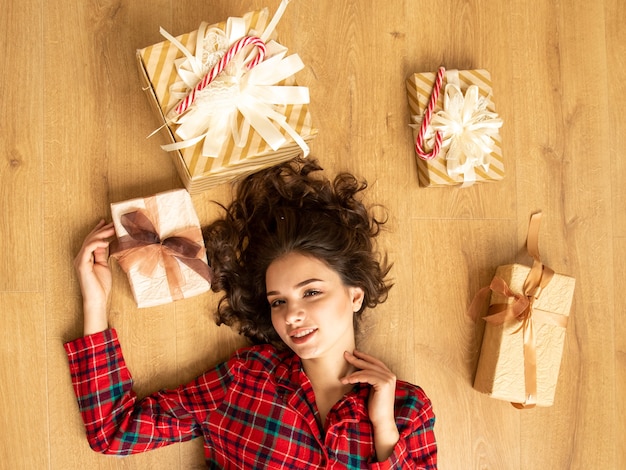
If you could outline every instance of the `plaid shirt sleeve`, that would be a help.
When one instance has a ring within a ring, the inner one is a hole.
[[[396,393],[396,408],[397,416],[396,420],[400,433],[400,438],[391,456],[383,462],[371,464],[369,468],[378,470],[401,469],[437,470],[437,449],[434,431],[435,418],[430,400],[420,387],[399,381]]]
[[[68,356],[73,385],[84,422],[89,443],[94,451],[110,454],[125,455],[142,452],[176,442],[186,441],[201,435],[201,431],[192,415],[184,408],[177,391],[160,392],[139,400],[132,389],[133,381],[122,354],[115,330],[107,330],[103,332],[81,338],[64,345]]]

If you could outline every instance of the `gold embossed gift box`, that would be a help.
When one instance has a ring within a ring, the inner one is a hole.
[[[165,41],[137,51],[138,63],[148,97],[161,120],[166,124],[165,128],[172,143],[163,146],[171,155],[183,183],[192,195],[209,188],[304,154],[308,155],[308,143],[316,136],[309,111],[309,92],[307,87],[296,86],[295,73],[304,67],[297,54],[288,55],[286,48],[271,38],[274,28],[286,6],[285,0],[271,19],[267,9],[247,13],[241,18],[229,18],[224,22],[213,25],[202,23],[198,30],[174,38],[162,29]],[[255,38],[263,41],[264,60],[251,68],[252,59],[262,51],[253,44],[243,48],[229,59],[225,66],[206,87],[194,94],[194,101],[183,113],[177,112],[177,107],[205,78],[238,43],[246,38]]]
[[[490,73],[486,70],[449,70],[442,69],[437,73],[415,73],[408,77],[406,85],[415,145],[419,185],[424,187],[453,186],[461,185],[468,186],[477,182],[489,182],[502,180],[505,174],[501,140],[499,130],[503,123],[495,112]],[[435,146],[437,133],[441,134],[441,147],[434,157],[421,158],[420,153],[432,154]],[[428,120],[424,123],[423,142],[417,142],[425,115]],[[428,109],[433,93],[432,115],[428,118]],[[437,88],[439,73],[443,75]]]
[[[179,189],[144,198],[139,198],[111,204],[112,216],[117,238],[111,246],[111,257],[115,258],[127,274],[134,297],[139,307],[151,307],[198,295],[210,290],[211,271],[207,263],[204,243],[198,218],[188,192],[183,189]]]
[[[532,267],[516,264],[498,267],[489,289],[491,293],[489,312],[484,318],[486,322],[481,350],[474,382],[474,388],[494,398],[511,402],[518,408],[537,406],[547,407],[553,404],[562,356],[567,324],[574,294],[575,279],[565,275],[557,274],[540,262],[537,247],[538,213],[531,220],[528,243],[529,252],[535,260]]]

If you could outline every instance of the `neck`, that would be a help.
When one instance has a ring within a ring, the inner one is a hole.
[[[336,357],[332,359],[317,358],[315,359],[307,359],[302,361],[304,370],[311,383],[315,396],[315,400],[319,415],[319,423],[323,429],[326,425],[326,418],[332,407],[347,393],[353,388],[353,385],[345,385],[341,383],[340,379],[348,374],[354,369],[344,358],[342,353],[341,357]]]
[[[343,353],[338,355],[330,357],[320,357],[313,359],[303,359],[302,363],[304,371],[315,389],[322,389],[345,388],[349,391],[353,386],[344,386],[339,380],[355,370],[355,368],[345,360]],[[352,352],[353,348],[348,351]]]

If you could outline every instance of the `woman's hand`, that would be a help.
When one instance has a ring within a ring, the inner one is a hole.
[[[368,403],[368,413],[374,429],[374,440],[378,462],[386,460],[391,454],[399,438],[399,434],[395,422],[394,406],[395,400],[396,376],[379,360],[367,354],[355,350],[353,354],[345,352],[345,359],[359,370],[350,374],[342,379],[343,384],[367,383],[372,385]]]
[[[115,232],[112,223],[107,224],[102,219],[85,239],[79,252],[74,260],[74,266],[77,273],[83,299],[84,321],[84,334],[87,335],[102,331],[108,328],[107,317],[107,306],[112,284],[112,278],[111,271],[108,265],[108,248],[111,238]]]

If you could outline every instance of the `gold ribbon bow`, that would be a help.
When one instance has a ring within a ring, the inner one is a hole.
[[[480,306],[491,291],[515,300],[511,303],[497,304],[491,305],[484,320],[493,324],[502,324],[511,320],[516,320],[520,322],[520,327],[512,333],[522,332],[524,348],[524,369],[526,396],[524,403],[513,403],[514,408],[533,408],[537,402],[537,382],[536,341],[534,330],[534,323],[547,323],[566,328],[568,317],[535,308],[533,305],[554,276],[554,271],[541,263],[538,247],[538,239],[541,217],[541,211],[532,215],[529,225],[527,239],[527,251],[534,259],[533,265],[524,283],[522,293],[516,293],[511,290],[504,280],[495,276],[489,287],[479,290],[467,313],[475,320],[480,312]]]
[[[203,245],[193,241],[192,238],[197,238],[198,227],[192,227],[184,228],[165,238],[161,239],[151,219],[145,211],[139,209],[122,215],[120,219],[121,224],[128,233],[120,237],[111,249],[111,256],[117,259],[121,267],[127,272],[131,267],[136,266],[141,274],[148,277],[153,274],[159,264],[164,267],[170,292],[173,300],[178,300],[184,297],[182,288],[185,284],[185,280],[179,265],[179,261],[185,264],[208,282],[211,282],[211,270],[203,259]]]

